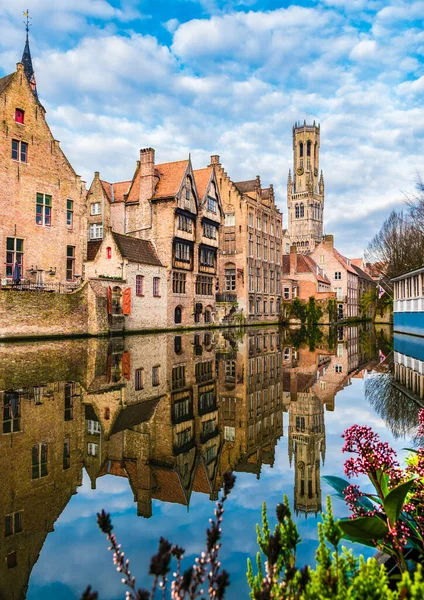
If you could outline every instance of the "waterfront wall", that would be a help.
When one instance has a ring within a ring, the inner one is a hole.
[[[63,294],[48,292],[40,292],[0,290],[0,338],[21,337],[85,335],[96,335],[108,332],[106,292],[100,286],[96,287],[95,283],[87,282],[78,290],[70,294]]]

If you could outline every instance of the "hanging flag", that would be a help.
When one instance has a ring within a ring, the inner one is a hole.
[[[379,350],[379,354],[380,364],[386,359],[386,357],[381,350]]]
[[[379,284],[378,289],[378,299],[382,299],[380,298],[384,295],[385,291]]]

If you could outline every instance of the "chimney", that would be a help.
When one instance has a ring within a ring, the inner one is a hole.
[[[293,244],[290,248],[290,275],[296,273],[297,269],[297,247]]]
[[[154,194],[155,186],[155,152],[153,148],[140,149],[140,187],[139,200],[141,201],[150,200]]]
[[[331,247],[332,249],[334,246],[334,236],[332,235],[325,235],[324,238],[325,243]]]
[[[95,179],[99,179],[100,178],[100,174],[99,171],[95,171],[94,173],[94,177]]]
[[[219,165],[220,163],[220,159],[219,155],[211,155],[210,160],[210,164],[213,165]]]

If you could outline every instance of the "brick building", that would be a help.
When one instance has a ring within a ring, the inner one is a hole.
[[[85,186],[66,158],[58,142],[53,136],[46,121],[46,112],[38,96],[27,35],[23,56],[15,72],[0,79],[0,117],[2,124],[0,135],[0,246],[3,258],[0,275],[3,284],[19,279],[23,282],[47,285],[78,282],[82,276],[83,258],[86,235],[85,231],[86,195]]]
[[[109,229],[102,240],[93,240],[88,242],[87,259],[85,266],[85,276],[91,280],[97,280],[107,291],[107,304],[110,331],[138,330],[164,327],[167,317],[167,301],[168,295],[166,270],[161,263],[151,242],[116,233]]]
[[[335,298],[336,294],[331,289],[331,283],[321,267],[315,261],[310,255],[302,254],[298,254],[296,244],[290,247],[290,255],[283,255],[283,300],[287,301],[297,297],[306,302],[312,295],[318,300],[325,300],[329,298]]]
[[[220,316],[227,317],[237,308],[249,322],[276,322],[279,318],[281,300],[282,216],[276,205],[272,184],[267,188],[262,188],[259,176],[252,180],[237,182],[233,182],[222,167],[217,155],[211,157],[211,163],[214,167],[225,215],[223,230],[223,241],[219,258],[219,282],[217,298]]]
[[[350,260],[339,253],[334,246],[334,239],[332,235],[326,235],[323,241],[316,246],[311,255],[314,260],[324,271],[331,284],[331,290],[336,292],[337,310],[337,317],[340,319],[354,317],[358,317],[359,313],[358,276],[356,271],[353,267]]]
[[[207,324],[215,322],[215,295],[222,210],[215,173],[212,167],[194,171],[190,159],[169,163],[155,164],[155,153],[152,148],[142,149],[132,180],[115,183],[104,182],[96,173],[88,195],[89,238],[93,240],[102,238],[106,227],[111,227],[116,232],[149,241],[153,244],[162,263],[167,269],[168,302],[167,317],[162,326]]]

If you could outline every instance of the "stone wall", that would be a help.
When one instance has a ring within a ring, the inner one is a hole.
[[[62,294],[47,292],[31,292],[4,290],[0,290],[0,338],[69,335],[98,334],[107,333],[108,329],[107,319],[106,294],[101,287],[98,291],[93,284],[85,283],[79,290],[70,294]]]

